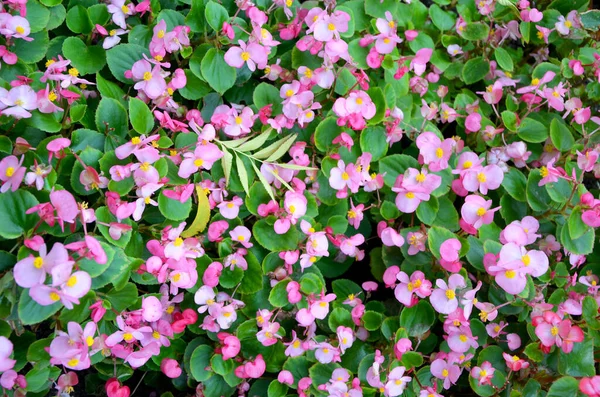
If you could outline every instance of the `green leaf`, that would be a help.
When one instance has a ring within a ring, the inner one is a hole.
[[[47,25],[50,18],[50,12],[47,7],[46,7],[35,0],[27,0],[27,13],[26,18],[30,25],[30,32],[35,33],[45,29]]]
[[[106,240],[112,244],[122,248],[125,248],[129,242],[132,236],[132,231],[123,232],[119,240],[114,240],[110,235],[108,227],[100,224],[96,225]],[[95,213],[98,221],[108,224],[112,223],[117,221],[115,217],[110,213],[107,207],[104,206],[97,208]],[[119,222],[123,224],[131,225],[131,220],[127,219]]]
[[[539,212],[544,211],[548,209],[551,202],[552,201],[544,186],[538,186],[538,185],[542,178],[541,174],[539,169],[534,169],[530,171],[527,182],[527,201],[532,210]]]
[[[113,289],[109,290],[106,294],[107,299],[109,300],[113,308],[119,312],[121,312],[132,306],[138,299],[138,290],[136,285],[132,283],[126,283],[124,287],[119,290]]]
[[[162,9],[158,15],[156,21],[165,20],[167,26],[167,30],[173,30],[177,26],[184,25],[185,21],[185,17],[180,13],[174,10],[170,9]]]
[[[34,227],[39,218],[37,214],[31,214],[27,215],[26,211],[38,204],[38,200],[30,193],[25,190],[21,189],[14,192],[10,191],[0,194],[0,236],[6,239],[15,239],[21,236],[24,232],[29,230]]]
[[[506,110],[501,113],[501,116],[503,123],[508,130],[512,132],[516,132],[518,127],[517,124],[517,117],[515,113],[511,111],[507,110]]]
[[[154,118],[150,110],[146,104],[142,101],[136,98],[129,98],[129,118],[133,127],[135,131],[141,134],[147,134],[151,132],[154,126]]]
[[[273,252],[278,251],[296,250],[299,239],[299,234],[296,227],[292,227],[284,234],[277,234],[274,230],[273,225],[268,223],[264,218],[254,224],[252,233],[257,242],[266,249]]]
[[[254,89],[253,96],[254,105],[259,109],[271,104],[273,105],[273,114],[279,114],[281,111],[281,100],[280,96],[279,91],[276,87],[271,84],[263,82],[261,83]]]
[[[252,181],[249,181],[248,173],[247,172],[244,164],[241,160],[239,156],[236,154],[236,166],[238,175],[241,183],[246,194],[249,194],[249,183]]]
[[[568,222],[569,235],[571,239],[577,239],[584,235],[588,230],[589,226],[584,223],[582,219],[582,210],[580,206],[576,206],[571,213],[569,217]]]
[[[572,149],[575,143],[573,136],[570,129],[562,122],[555,118],[553,118],[550,127],[550,137],[553,144],[559,151],[564,152],[568,151]]]
[[[535,362],[541,362],[544,358],[544,353],[541,351],[539,343],[529,343],[524,350],[524,354],[531,360]]]
[[[570,236],[569,225],[568,223],[562,227],[559,240],[561,242],[565,249],[574,254],[582,255],[586,255],[592,253],[594,247],[595,237],[594,229],[590,228],[580,237],[576,239],[572,239]]]
[[[582,24],[585,29],[590,30],[597,31],[600,26],[600,10],[589,10],[579,15]]]
[[[229,18],[227,10],[221,5],[213,1],[209,1],[205,7],[205,17],[208,24],[212,27],[214,31],[219,32],[221,31],[224,22],[226,22]]]
[[[248,295],[249,294],[255,294],[263,289],[263,276],[261,264],[258,261],[254,254],[251,252],[245,256],[247,262],[248,268],[244,272],[244,276],[238,289],[240,293]]]
[[[432,225],[436,219],[438,214],[439,208],[439,204],[437,198],[431,195],[429,201],[424,201],[420,203],[416,210],[416,214],[419,220],[428,225]]]
[[[506,50],[501,47],[495,48],[494,56],[499,66],[505,71],[512,72],[514,69],[514,64],[511,55]]]
[[[329,316],[328,321],[328,326],[332,331],[336,331],[337,327],[344,326],[352,328],[354,325],[351,314],[348,310],[340,307],[337,307],[332,310]]]
[[[68,37],[63,43],[62,50],[65,57],[71,60],[71,65],[76,68],[81,75],[92,74],[101,70],[106,63],[106,54],[104,49],[100,45],[88,46],[78,37]]]
[[[548,128],[538,121],[534,120],[530,117],[523,120],[522,121],[518,128],[518,134],[520,138],[527,142],[534,143],[540,143],[545,141],[548,137]]]
[[[438,5],[434,4],[429,7],[429,14],[435,26],[441,31],[447,31],[453,28],[455,23],[455,18],[450,13],[442,10]]]
[[[416,352],[414,352],[408,351],[410,352],[405,352],[402,356],[401,365],[405,367],[408,370],[420,367],[423,363],[423,357],[420,353]]]
[[[485,40],[489,35],[489,28],[486,24],[479,22],[474,22],[472,23],[468,23],[463,29],[460,33],[463,38],[470,41],[474,41]]]
[[[84,6],[80,5],[76,5],[70,8],[66,16],[66,22],[67,26],[72,32],[77,33],[82,33],[87,34],[91,33],[93,26],[91,21],[87,10]]]
[[[343,129],[337,125],[336,118],[332,117],[327,117],[318,124],[315,131],[315,144],[318,150],[322,152],[327,152],[333,145],[332,141],[343,132]]]
[[[477,82],[483,79],[489,73],[490,69],[489,62],[481,57],[475,57],[466,62],[462,72],[462,78],[465,84],[472,84]]]
[[[40,323],[56,313],[62,306],[60,301],[48,306],[43,306],[33,300],[29,294],[29,289],[24,289],[21,294],[18,303],[18,313],[20,321],[24,325],[31,325]]]
[[[384,127],[380,126],[368,127],[360,133],[360,146],[363,153],[369,152],[372,156],[371,161],[376,161],[383,157],[387,153],[388,147],[386,132]]]
[[[556,397],[577,396],[579,389],[579,382],[574,378],[569,376],[565,376],[553,382],[548,391],[546,397]]]
[[[19,61],[27,63],[36,63],[40,61],[45,57],[49,47],[49,42],[48,33],[45,29],[36,33],[32,33],[28,36],[33,39],[32,41],[16,40],[11,50],[13,52],[17,55]]]
[[[135,62],[142,59],[144,54],[150,57],[150,53],[148,49],[136,44],[120,44],[107,51],[106,56],[109,68],[115,78],[122,83],[133,84],[132,80],[125,77],[125,71],[130,70]]]
[[[283,397],[287,396],[288,386],[282,383],[281,383],[276,379],[269,384],[267,397]]]
[[[586,323],[588,327],[594,330],[600,330],[600,320],[598,319],[599,315],[598,310],[598,305],[595,299],[591,296],[586,296],[583,301],[582,306],[582,316]]]
[[[0,136],[0,152],[8,154],[12,154],[13,146],[12,142],[9,137],[4,136]]]
[[[592,338],[587,337],[581,342],[575,342],[573,345],[573,350],[569,353],[564,353],[561,348],[559,353],[558,366],[559,373],[577,377],[590,377],[596,375],[594,359],[594,342]]]
[[[367,93],[373,102],[376,107],[376,113],[371,119],[367,121],[369,125],[373,125],[381,123],[385,117],[385,114],[387,107],[386,99],[382,89],[378,87],[371,87],[367,92]]]
[[[200,345],[194,350],[190,359],[190,366],[191,374],[196,381],[202,382],[207,380],[212,374],[210,371],[210,360],[213,354],[213,348],[208,345]]]
[[[362,318],[363,324],[365,328],[369,331],[374,331],[380,328],[383,321],[383,315],[379,312],[367,310],[364,314]]]
[[[159,210],[163,216],[168,219],[176,221],[182,221],[188,218],[190,213],[192,204],[192,200],[188,199],[186,202],[182,203],[178,200],[171,199],[164,195],[164,194],[161,190],[158,200],[158,204]]]
[[[403,175],[408,168],[420,168],[417,160],[411,156],[400,154],[395,154],[382,158],[379,162],[379,172],[384,174],[384,179],[385,185],[392,187],[399,175]]]
[[[441,259],[440,251],[440,247],[442,243],[449,239],[453,239],[457,238],[456,235],[445,228],[436,226],[430,228],[428,235],[428,239],[427,237],[429,247],[432,253],[437,259]]]
[[[108,132],[113,135],[116,135],[122,138],[126,137],[129,131],[128,126],[129,124],[126,110],[117,100],[110,98],[102,98],[96,111],[95,120],[96,127],[99,132]]]
[[[514,199],[518,201],[525,202],[527,201],[526,195],[527,181],[523,173],[516,168],[511,167],[508,172],[504,174],[504,178],[502,182],[502,185],[508,194]]]
[[[322,280],[317,274],[313,273],[306,273],[302,275],[299,281],[301,291],[308,295],[309,294],[317,294],[323,291],[324,286]]]
[[[406,329],[409,335],[413,337],[425,334],[431,327],[434,323],[436,318],[435,313],[430,303],[424,300],[420,300],[416,305],[409,308],[405,306],[400,315],[400,326]]]
[[[211,47],[205,55],[201,62],[201,71],[204,78],[212,88],[222,95],[223,94],[234,85],[236,78],[236,70],[225,62],[223,52],[217,50]]]
[[[288,298],[288,294],[286,288],[291,280],[283,280],[276,284],[270,291],[268,299],[270,304],[275,307],[283,307],[289,304]]]

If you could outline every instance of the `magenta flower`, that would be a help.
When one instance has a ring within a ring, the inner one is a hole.
[[[271,50],[257,43],[252,43],[246,44],[243,40],[238,40],[239,47],[232,46],[225,54],[224,58],[227,64],[232,67],[240,68],[246,63],[250,71],[255,71],[257,67],[262,70],[266,68],[270,51]]]
[[[471,329],[467,326],[460,326],[456,331],[449,334],[447,339],[448,345],[453,352],[461,353],[465,353],[471,348],[475,349],[479,346],[477,342],[477,337],[473,337]]]
[[[561,318],[557,313],[550,311],[545,311],[542,316],[532,317],[532,324],[536,327],[534,332],[544,346],[549,347],[556,345],[562,349],[564,353],[568,353],[572,351],[574,343],[582,342],[584,338],[583,331],[577,326],[572,324],[570,320]]]
[[[4,372],[8,371],[12,369],[16,363],[16,360],[10,358],[13,352],[13,345],[11,341],[7,338],[3,336],[0,336],[0,372]]]
[[[470,192],[474,192],[478,190],[483,194],[487,194],[488,190],[496,190],[501,184],[504,178],[504,174],[502,170],[498,165],[490,164],[478,170],[469,170],[465,172],[462,181],[465,189]]]
[[[307,20],[312,17],[314,19],[306,23],[310,25],[307,34],[312,32],[315,39],[322,42],[329,42],[334,39],[340,39],[340,33],[345,33],[348,29],[348,23],[350,20],[350,16],[348,13],[341,11],[335,11],[330,15],[325,11],[324,11],[319,8],[313,8],[307,16]]]
[[[153,332],[152,328],[148,326],[144,326],[137,328],[127,325],[122,317],[118,316],[116,320],[119,330],[108,336],[105,342],[108,347],[112,347],[118,344],[123,341],[129,344],[144,339],[144,332]]]
[[[160,66],[156,64],[153,68],[151,63],[145,59],[143,59],[134,63],[131,70],[132,76],[136,83],[134,86],[135,89],[142,91],[151,99],[156,99],[162,95],[167,90],[167,84],[163,76],[163,72]]]

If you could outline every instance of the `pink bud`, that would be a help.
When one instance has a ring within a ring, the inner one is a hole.
[[[163,373],[168,377],[173,379],[177,378],[181,375],[182,371],[177,361],[171,358],[164,358],[161,363],[160,368]]]
[[[282,370],[278,375],[278,381],[283,384],[292,385],[294,381],[294,380],[293,376],[291,372],[286,370]]]

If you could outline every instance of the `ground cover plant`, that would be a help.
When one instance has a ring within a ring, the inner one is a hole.
[[[595,229],[599,227],[600,83],[600,13],[586,0],[340,0],[312,1],[282,0],[7,0],[0,2],[0,379],[3,396],[258,396],[262,397],[457,396],[553,397],[600,396],[599,355],[600,252]]]

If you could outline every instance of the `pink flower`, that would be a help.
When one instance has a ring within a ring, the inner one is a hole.
[[[581,379],[579,385],[579,390],[583,393],[589,397],[600,397],[600,376],[595,376],[593,377],[586,377]]]
[[[428,48],[423,48],[418,50],[415,55],[411,61],[409,68],[410,70],[414,70],[414,72],[417,76],[421,76],[424,72],[431,57],[434,49]]]
[[[168,377],[173,379],[177,378],[182,374],[182,370],[177,361],[171,358],[164,358],[161,362],[160,367],[161,371]]]
[[[251,71],[255,71],[257,67],[262,70],[266,68],[268,60],[268,55],[270,51],[268,48],[256,43],[252,43],[246,44],[243,40],[238,40],[239,47],[234,46],[229,48],[224,57],[225,60],[228,65],[237,68],[241,68],[245,63]]]
[[[518,334],[512,333],[506,335],[507,341],[507,342],[509,349],[514,350],[518,349],[521,345],[521,339]]]
[[[440,254],[441,256],[440,263],[447,271],[452,272],[458,272],[462,267],[459,260],[459,256],[460,250],[462,246],[459,240],[455,238],[449,239],[443,242],[440,247]]]
[[[145,321],[150,322],[154,322],[159,320],[162,316],[164,312],[162,305],[160,301],[157,297],[153,296],[148,296],[143,298],[142,303],[142,316]]]
[[[431,374],[437,378],[442,380],[444,389],[449,389],[451,385],[455,384],[458,379],[460,375],[461,371],[458,365],[452,364],[443,359],[435,359],[431,364]]]
[[[229,232],[229,233],[233,241],[239,242],[246,248],[251,248],[254,244],[250,243],[251,233],[249,229],[244,226],[238,226]]]
[[[56,242],[48,254],[45,244],[40,247],[39,256],[29,256],[19,261],[15,266],[13,272],[16,283],[23,288],[29,288],[41,284],[45,281],[47,275],[52,273],[55,268],[63,272],[70,272],[74,262],[70,260],[68,253],[64,245]]]
[[[438,312],[444,314],[449,314],[458,308],[458,301],[456,295],[456,288],[464,288],[466,285],[463,277],[459,274],[454,274],[449,277],[448,285],[444,280],[440,279],[436,280],[436,287],[431,294],[430,301],[434,309]]]
[[[502,353],[505,360],[505,362],[508,368],[513,371],[518,371],[522,369],[530,367],[529,366],[529,362],[526,361],[522,359],[517,356],[516,355],[512,356],[506,353]]]
[[[342,355],[346,349],[351,347],[354,341],[354,333],[350,328],[342,326],[338,326],[336,332],[338,339],[339,345]]]
[[[492,223],[494,214],[500,207],[490,209],[493,200],[486,200],[480,196],[474,195],[470,195],[465,198],[465,202],[461,209],[461,213],[462,217],[467,224],[472,225],[475,229],[479,229],[484,224],[488,224]]]
[[[153,67],[149,61],[143,59],[134,63],[131,70],[133,78],[137,82],[134,86],[135,89],[142,91],[151,99],[156,99],[162,95],[167,90],[167,85],[162,73],[161,67],[158,64]]]
[[[471,370],[470,375],[478,381],[480,386],[485,384],[491,385],[491,381],[494,375],[495,370],[492,365],[489,361],[485,361],[480,365],[482,367],[476,366]]]
[[[237,337],[232,335],[227,334],[222,340],[223,346],[221,350],[223,356],[223,360],[227,360],[231,358],[235,357],[239,354],[241,347],[240,341]]]
[[[401,247],[404,243],[404,239],[395,229],[390,227],[386,227],[381,233],[381,237],[382,243],[386,246],[390,246],[390,247],[394,246]]]
[[[498,165],[490,164],[478,170],[469,170],[465,172],[462,181],[465,189],[470,192],[474,192],[478,190],[483,194],[487,194],[489,190],[495,190],[500,186],[504,178],[504,174],[502,170]]]
[[[426,278],[423,272],[419,271],[415,271],[409,278],[407,274],[401,271],[397,275],[397,280],[401,282],[395,287],[394,293],[397,300],[401,303],[408,307],[410,307],[416,304],[418,300],[412,295],[414,294],[419,298],[423,299],[431,295],[431,291],[432,283],[428,280]]]
[[[468,115],[465,121],[465,125],[466,133],[475,133],[480,131],[481,127],[481,123],[482,117],[480,113],[475,112]]]
[[[429,165],[430,171],[439,171],[448,168],[448,161],[451,155],[455,142],[452,138],[448,138],[443,141],[436,135],[431,132],[423,132],[417,137],[416,144],[420,151],[420,153],[423,158],[423,163]]]
[[[572,324],[570,320],[566,319],[562,320],[558,314],[550,311],[545,311],[542,316],[537,316],[532,319],[532,323],[535,327],[535,334],[539,337],[542,344],[547,347],[551,347],[556,345],[562,349],[564,353],[568,353],[572,351],[574,343],[582,342],[584,338],[584,332],[577,326]]]
[[[10,189],[13,192],[17,191],[25,175],[26,168],[21,166],[24,159],[22,156],[20,160],[15,156],[10,155],[0,160],[0,179],[3,183],[0,189],[0,193],[4,193]]]
[[[312,9],[309,12],[306,18],[309,29],[307,33],[313,33],[315,39],[322,42],[330,42],[335,38],[340,40],[340,33],[345,33],[348,29],[348,23],[350,20],[350,16],[348,13],[341,11],[334,11],[331,15],[317,7]],[[312,21],[308,22],[310,18],[316,18],[316,20]]]
[[[256,379],[261,377],[264,373],[266,368],[266,364],[261,354],[256,356],[255,361],[250,361],[240,366],[235,369],[235,375],[240,378],[252,378]]]
[[[222,216],[227,219],[234,219],[238,216],[240,207],[243,205],[243,201],[240,197],[236,196],[230,201],[224,201],[217,205]]]
[[[16,360],[10,358],[13,352],[13,345],[11,341],[7,338],[3,336],[0,336],[0,372],[4,372],[8,371],[12,369],[16,363]]]
[[[385,386],[385,392],[387,396],[393,397],[400,396],[404,391],[411,379],[410,377],[404,375],[406,368],[402,366],[400,366],[393,369],[388,375],[388,380]]]

